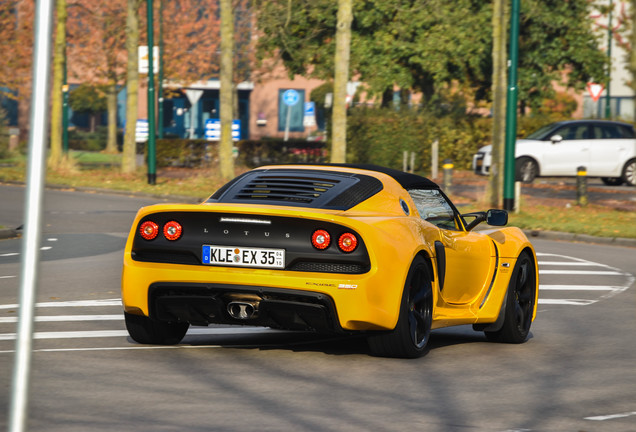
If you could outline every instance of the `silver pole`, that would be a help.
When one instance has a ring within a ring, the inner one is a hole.
[[[38,272],[41,229],[41,213],[46,165],[45,160],[48,125],[48,117],[49,77],[51,49],[53,0],[36,1],[36,12],[34,37],[33,70],[30,124],[29,155],[26,196],[24,209],[25,221],[24,237],[22,242],[19,321],[17,330],[15,360],[12,384],[8,429],[12,432],[25,431],[28,415],[28,397],[30,378],[34,314]]]

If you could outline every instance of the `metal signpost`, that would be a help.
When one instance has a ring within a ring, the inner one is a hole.
[[[33,88],[31,99],[29,150],[27,185],[24,209],[25,219],[25,227],[22,247],[19,297],[20,301],[19,318],[16,339],[15,361],[13,374],[8,426],[9,432],[19,432],[26,429],[28,414],[28,395],[31,371],[33,328],[38,275],[44,181],[46,174],[45,156],[46,152],[50,81],[51,44],[53,5],[51,0],[36,1],[36,8],[33,63]]]
[[[291,112],[291,108],[296,105],[299,101],[299,94],[296,90],[288,89],[283,94],[283,101],[287,108],[286,123],[285,130],[284,141],[288,141],[289,133]]]

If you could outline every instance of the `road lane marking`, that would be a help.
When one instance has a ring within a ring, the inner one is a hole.
[[[129,337],[127,330],[103,330],[101,331],[77,331],[55,332],[38,332],[34,333],[33,338],[38,340],[55,339],[99,338],[112,337]],[[238,327],[236,328],[192,328],[188,330],[187,335],[219,335],[242,334],[254,334],[266,332],[276,331],[269,328],[262,327]],[[16,333],[0,334],[0,341],[16,340]]]
[[[610,420],[618,418],[623,418],[632,416],[636,416],[636,411],[631,411],[633,412],[629,412],[616,414],[601,416],[585,417],[584,420],[601,421]]]
[[[40,308],[53,307],[85,307],[118,306],[122,306],[121,299],[104,299],[102,300],[84,300],[72,301],[50,302],[46,302],[36,303],[36,307]],[[5,309],[10,309],[17,308],[20,306],[17,304],[9,304],[5,305],[0,305],[0,310]]]
[[[92,321],[100,321],[123,320],[123,314],[118,314],[116,315],[71,315],[49,316],[36,316],[35,319],[36,322],[69,322]],[[9,323],[18,323],[18,317],[6,317],[4,318],[0,317],[0,324]]]
[[[0,257],[7,257],[16,256],[20,254],[18,253],[3,253],[5,254],[0,254]]]
[[[542,270],[538,273],[541,275],[549,274],[562,275],[617,275],[624,276],[625,273],[617,271],[597,271],[575,270]]]
[[[0,276],[0,279],[5,279],[16,278],[16,276],[12,275],[8,275],[10,276]]]
[[[540,290],[562,290],[585,291],[610,291],[623,290],[623,287],[611,286],[579,285],[539,285]]]
[[[567,266],[595,266],[606,267],[605,265],[596,263],[584,262],[571,262],[551,261],[540,261],[538,262],[539,266],[550,266],[554,265]]]
[[[598,301],[596,300],[570,299],[544,299],[538,298],[538,304],[547,305],[567,305],[584,306],[592,304]]]

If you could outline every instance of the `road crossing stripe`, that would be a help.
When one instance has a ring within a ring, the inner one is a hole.
[[[585,262],[559,262],[555,261],[547,262],[540,261],[539,263],[538,261],[539,266],[549,266],[553,265],[572,266],[580,266],[591,267],[595,266],[600,267],[607,267],[607,266],[600,264],[596,264]]]
[[[86,338],[124,337],[129,335],[126,330],[104,330],[100,331],[79,331],[57,332],[35,332],[32,338],[41,340],[48,339],[63,339]],[[252,334],[276,331],[265,327],[238,327],[236,328],[192,328],[188,330],[187,335],[219,335],[242,334]],[[13,333],[0,334],[0,341],[15,340],[17,334]]]
[[[617,275],[624,276],[625,274],[621,272],[615,271],[587,271],[581,270],[583,271],[575,270],[542,270],[538,273],[541,275],[549,274],[562,275]]]
[[[5,279],[14,278],[17,276],[0,276],[0,279]]]
[[[572,305],[583,306],[593,304],[598,300],[593,300],[571,299],[538,299],[538,304],[549,305]]]
[[[599,286],[589,285],[585,286],[573,285],[539,285],[540,290],[562,290],[585,291],[609,291],[624,290],[624,287],[608,286]]]
[[[50,316],[36,316],[35,319],[36,322],[67,322],[90,321],[99,321],[120,320],[124,320],[123,314],[118,314],[114,315],[72,315]],[[0,323],[14,323],[18,322],[18,317],[0,317]]]
[[[106,299],[102,300],[90,300],[70,301],[50,302],[46,302],[36,303],[36,307],[40,308],[51,307],[78,307],[111,306],[122,306],[122,303],[120,299]],[[0,305],[0,309],[10,309],[17,308],[20,306],[17,304],[9,304],[7,305]]]

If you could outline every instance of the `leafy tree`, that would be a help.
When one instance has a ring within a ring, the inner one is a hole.
[[[451,2],[444,0],[361,0],[354,3],[350,71],[368,85],[373,94],[381,94],[395,86],[421,92],[429,100],[451,85],[478,99],[487,99],[491,88],[492,59],[491,0],[459,0]],[[525,0],[522,5],[519,76],[519,99],[523,105],[538,108],[544,99],[553,95],[552,82],[561,81],[564,70],[568,72],[566,84],[580,89],[591,76],[601,76],[604,60],[592,30],[588,2],[555,0]],[[283,61],[290,74],[308,74],[325,80],[333,75],[333,57],[337,2],[326,0],[255,0],[258,24],[261,34],[258,41],[258,52],[261,60],[276,55]]]
[[[104,89],[90,84],[84,83],[69,93],[69,106],[73,111],[90,115],[90,131],[94,132],[96,128],[96,119],[97,115],[107,110],[107,104]]]

